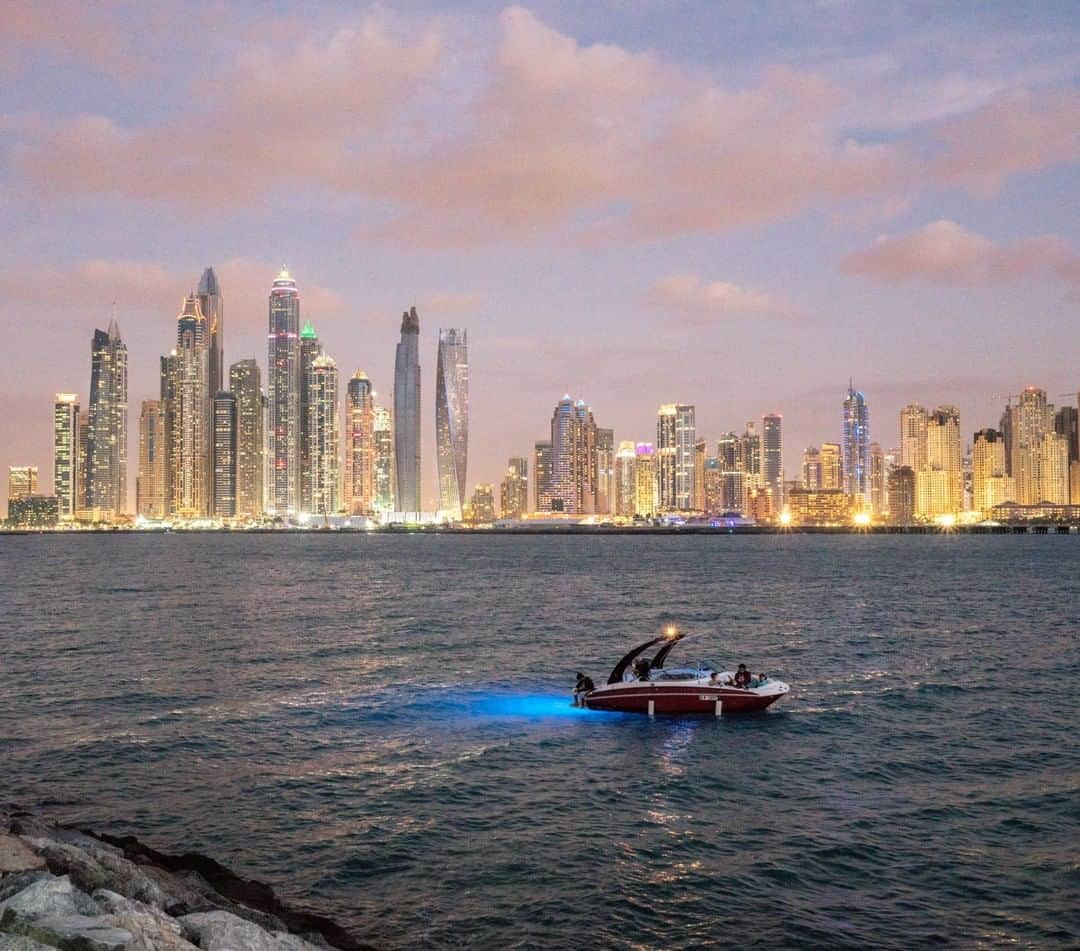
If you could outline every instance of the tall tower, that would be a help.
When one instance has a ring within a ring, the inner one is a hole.
[[[694,467],[696,436],[695,406],[687,404],[664,404],[658,410],[656,453],[657,457],[658,505],[661,511],[691,511],[695,508],[694,487]]]
[[[136,511],[138,515],[148,519],[160,519],[166,516],[167,487],[166,483],[168,448],[166,433],[164,405],[161,400],[144,400],[141,405],[139,425],[139,456],[136,492]]]
[[[729,432],[720,438],[717,445],[717,458],[719,463],[721,484],[720,499],[721,511],[726,512],[744,512],[744,487],[745,481],[741,461],[742,441],[735,433]]]
[[[213,494],[214,500],[213,514],[218,518],[234,518],[237,514],[237,416],[238,400],[232,392],[221,391],[213,399],[213,447],[214,469],[213,476],[214,490]]]
[[[855,498],[860,508],[869,508],[871,504],[870,463],[869,455],[870,435],[870,418],[864,395],[850,385],[843,403],[842,475],[844,491]]]
[[[353,515],[369,515],[375,510],[375,452],[374,431],[375,417],[374,392],[367,374],[358,370],[348,382],[346,396],[344,446],[345,471],[343,500],[347,511]]]
[[[419,320],[416,308],[403,313],[399,342],[396,349],[393,401],[394,449],[396,476],[396,503],[398,510],[405,512],[419,512],[422,508],[421,449],[420,411],[421,407],[421,370],[419,360]]]
[[[201,276],[196,293],[206,322],[208,365],[208,413],[213,414],[212,404],[218,393],[228,389],[228,381],[225,375],[223,348],[223,297],[219,281],[212,267],[207,267]],[[207,511],[214,511],[214,494],[215,486],[213,449],[215,442],[211,439],[211,453],[207,460],[209,494]],[[212,419],[208,419],[208,431],[213,432],[214,423]]]
[[[128,355],[114,315],[107,331],[95,330],[92,345],[92,365],[87,427],[86,472],[86,507],[94,520],[111,520],[127,512],[127,493]]]
[[[1048,500],[1042,484],[1039,457],[1045,434],[1053,430],[1053,408],[1048,404],[1045,391],[1035,387],[1028,387],[1020,394],[1019,403],[1011,408],[1011,444],[1009,448],[1011,456],[1010,472],[1014,479],[1018,503],[1029,505]]]
[[[77,394],[57,393],[54,405],[54,450],[53,481],[54,493],[58,500],[58,515],[61,521],[69,521],[75,518],[78,502],[79,421],[80,408]]]
[[[374,409],[373,439],[374,447],[374,487],[375,497],[374,508],[382,513],[396,510],[396,501],[394,447],[394,431],[392,413],[389,409],[376,405]]]
[[[505,519],[520,519],[525,513],[528,507],[528,461],[523,457],[513,457],[508,460],[507,472],[500,486],[500,516]]]
[[[782,414],[772,413],[762,417],[761,462],[761,474],[762,486],[769,495],[772,512],[779,512],[783,504],[783,461]]]
[[[1011,477],[1007,475],[1005,445],[1001,432],[988,428],[976,432],[974,436],[973,453],[973,493],[972,508],[981,513],[984,518],[990,518],[993,507],[1012,500],[1015,494]]]
[[[437,360],[436,397],[436,440],[440,503],[439,508],[453,520],[460,520],[465,499],[468,440],[469,396],[469,371],[466,330],[440,329]]]
[[[338,372],[336,362],[328,355],[320,355],[313,360],[309,369],[306,389],[308,394],[307,421],[310,472],[309,477],[311,496],[307,510],[313,514],[325,516],[336,513],[339,505],[339,451]]]
[[[300,420],[300,509],[305,512],[312,512],[314,492],[312,455],[313,447],[311,426],[313,397],[311,388],[313,380],[312,370],[314,361],[323,354],[323,347],[311,322],[307,321],[300,332],[299,364],[300,386],[299,392]]]
[[[959,411],[954,406],[938,406],[927,418],[926,460],[923,468],[915,472],[916,486],[916,515],[931,519],[941,516],[955,515],[963,509],[963,498],[962,444],[960,434]]]
[[[537,512],[552,510],[550,505],[552,482],[552,444],[550,439],[534,442],[533,483],[533,510]]]
[[[186,518],[210,515],[211,439],[211,400],[208,388],[208,354],[207,325],[196,295],[186,297],[177,321],[177,377],[172,426],[172,449],[175,511]]]
[[[615,468],[616,468],[614,430],[609,428],[597,428],[596,433],[596,472],[597,476],[596,493],[596,512],[600,514],[615,514],[616,489]]]
[[[269,298],[268,410],[269,474],[265,503],[268,512],[280,516],[294,515],[299,511],[300,493],[300,381],[299,356],[300,304],[296,283],[284,267],[273,283]]]
[[[616,488],[615,495],[614,514],[621,517],[631,517],[635,514],[636,492],[636,450],[634,441],[620,441],[615,460],[615,478]]]
[[[236,399],[235,515],[240,517],[259,518],[264,512],[263,490],[264,472],[264,426],[265,410],[259,368],[254,358],[235,362],[230,368],[230,391]]]

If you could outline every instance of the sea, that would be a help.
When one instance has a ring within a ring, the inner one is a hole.
[[[379,948],[611,948],[615,949],[1003,947],[1074,948],[1080,945],[1080,536],[846,535],[570,536],[194,533],[0,537],[0,799],[100,831],[133,835],[164,851],[197,850],[270,885],[288,902],[327,914]],[[670,623],[689,634],[670,658],[728,669],[740,662],[792,684],[791,693],[763,715],[694,719],[589,712],[569,705],[576,671],[604,680],[622,652]]]

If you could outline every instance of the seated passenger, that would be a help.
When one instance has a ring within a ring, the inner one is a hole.
[[[740,663],[734,677],[734,686],[745,689],[749,687],[751,680],[751,674],[745,664]]]
[[[644,681],[648,681],[651,668],[651,664],[648,658],[640,658],[633,663],[634,672],[638,680]]]

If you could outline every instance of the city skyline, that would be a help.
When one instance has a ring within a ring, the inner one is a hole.
[[[345,376],[362,366],[385,399],[392,392],[392,349],[402,302],[415,303],[426,327],[467,326],[470,332],[469,484],[500,484],[509,455],[531,457],[538,423],[564,391],[582,396],[618,440],[651,441],[656,406],[676,401],[697,407],[698,428],[710,440],[768,412],[783,413],[784,473],[796,473],[806,445],[836,441],[834,386],[852,376],[873,407],[876,438],[887,451],[892,440],[876,426],[911,401],[960,407],[965,446],[980,427],[997,427],[1003,395],[1036,384],[1054,401],[1075,388],[1077,143],[1076,20],[1058,3],[1023,12],[999,4],[937,12],[931,28],[914,7],[887,11],[854,2],[782,4],[767,18],[748,5],[727,8],[722,31],[709,4],[688,1],[674,18],[648,4],[618,9],[544,2],[525,8],[463,2],[448,12],[322,9],[297,18],[288,3],[273,12],[235,5],[199,41],[212,75],[194,78],[174,52],[193,36],[166,7],[155,23],[124,30],[107,8],[80,9],[73,35],[51,38],[17,15],[3,39],[13,80],[0,88],[0,194],[7,222],[0,279],[15,330],[0,362],[0,467],[50,461],[49,408],[58,392],[75,392],[86,412],[85,340],[116,310],[131,354],[128,509],[133,509],[136,423],[142,399],[155,398],[163,327],[209,263],[228,303],[223,362],[257,357],[265,375],[266,285],[284,259],[300,282],[304,308]],[[436,343],[428,332],[419,341],[429,383],[421,417],[424,509],[437,500],[432,401]],[[272,155],[255,147],[268,128],[288,129],[298,110],[311,125],[300,149],[278,133]],[[294,77],[295,99],[278,95],[269,62]],[[533,165],[524,180],[517,163],[525,149]],[[201,7],[184,11],[187,24],[210,14]]]

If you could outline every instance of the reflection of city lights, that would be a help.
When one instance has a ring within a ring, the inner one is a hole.
[[[868,527],[871,523],[871,515],[866,512],[859,512],[854,515],[853,521],[856,526],[863,527]]]

